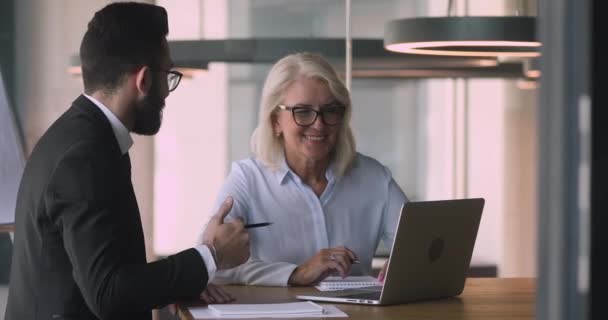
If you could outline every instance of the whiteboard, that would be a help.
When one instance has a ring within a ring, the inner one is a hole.
[[[3,81],[2,70],[0,70],[0,224],[10,223],[14,223],[14,217],[17,193],[19,184],[24,167],[24,150],[21,143],[21,139],[18,130],[12,110],[9,105],[8,98]]]

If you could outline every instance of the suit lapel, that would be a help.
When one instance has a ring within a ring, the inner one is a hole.
[[[127,169],[129,176],[131,176],[131,163],[129,153],[127,152],[126,154],[122,156],[121,160],[122,167]]]

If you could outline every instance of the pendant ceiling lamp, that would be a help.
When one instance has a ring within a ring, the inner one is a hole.
[[[445,17],[432,17],[410,18],[389,21],[385,26],[384,41],[385,48],[390,51],[405,53],[451,56],[488,57],[535,57],[540,55],[539,48],[541,44],[536,39],[536,18],[528,16],[449,16]],[[448,3],[448,14],[451,10],[451,1]]]

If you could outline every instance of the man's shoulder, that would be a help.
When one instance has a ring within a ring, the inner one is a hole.
[[[48,135],[52,135],[67,136],[67,138],[78,139],[107,139],[112,136],[111,126],[102,113],[101,116],[94,105],[79,105],[73,104],[50,126],[47,132]]]
[[[29,158],[28,163],[40,169],[47,168],[51,170],[61,162],[67,159],[80,158],[98,162],[113,159],[120,155],[119,149],[113,137],[111,129],[107,130],[99,121],[84,114],[79,110],[72,106],[59,117],[49,128],[37,142]]]
[[[50,144],[56,149],[68,149],[77,144],[86,145],[87,143],[91,144],[95,144],[99,147],[112,144],[113,133],[108,123],[104,123],[104,119],[95,114],[95,110],[87,110],[87,108],[94,108],[90,106],[79,106],[73,104],[50,126],[38,142],[39,145]]]

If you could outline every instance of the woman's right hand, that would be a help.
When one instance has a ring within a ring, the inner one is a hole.
[[[352,262],[358,260],[357,256],[349,249],[345,247],[334,247],[320,250],[317,254],[295,269],[290,276],[288,283],[289,285],[298,286],[307,286],[318,282],[333,274],[337,274],[345,278],[349,273]]]

